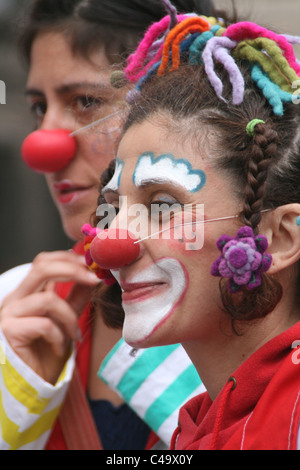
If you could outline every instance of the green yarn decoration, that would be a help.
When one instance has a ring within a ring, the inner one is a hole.
[[[111,86],[118,89],[124,87],[127,83],[127,81],[124,72],[120,70],[116,70],[111,74],[110,79]]]
[[[292,91],[291,85],[294,81],[299,80],[299,77],[282,54],[282,50],[277,46],[276,42],[268,38],[260,38],[262,37],[250,40],[241,41],[237,46],[234,52],[235,57],[253,62],[259,63],[263,69],[268,75],[272,81],[278,85],[283,90],[291,93]]]
[[[260,123],[266,124],[265,123],[265,121],[258,119],[253,119],[248,123],[246,127],[246,131],[248,135],[248,136],[253,137],[255,132],[255,126]]]

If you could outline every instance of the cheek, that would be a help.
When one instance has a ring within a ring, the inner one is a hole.
[[[98,134],[94,139],[90,141],[90,151],[94,156],[107,157],[108,161],[112,160],[115,157],[119,139],[120,135],[119,132],[109,132],[107,133]]]
[[[197,224],[197,231],[194,226],[189,225],[184,227],[184,231],[181,233],[175,231],[179,229],[174,229],[173,233],[169,240],[158,240],[156,243],[156,249],[159,250],[160,256],[171,256],[178,259],[188,273],[190,277],[211,282],[215,280],[210,273],[212,264],[219,255],[215,238],[212,233],[205,233],[205,240],[204,237],[204,224]]]
[[[203,224],[195,225],[189,225],[179,226],[172,229],[169,234],[169,239],[164,240],[164,239],[161,240],[169,250],[173,251],[173,254],[178,252],[188,257],[192,256],[195,257],[195,255],[201,252],[204,246],[204,235]]]
[[[170,235],[170,240],[171,239],[177,242],[177,248],[188,253],[196,251],[200,251],[204,245],[204,224],[202,223],[204,216],[204,210],[203,205],[199,204],[194,212],[188,211],[183,211],[182,213],[175,215],[175,216],[172,222],[172,227]]]

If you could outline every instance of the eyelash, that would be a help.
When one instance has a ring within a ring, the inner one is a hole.
[[[148,203],[148,216],[149,218],[157,213],[159,217],[155,220],[159,225],[170,222],[175,218],[176,214],[181,213],[183,208],[184,204],[179,202],[177,199],[161,197],[153,200]],[[114,208],[116,216],[118,214],[120,209],[118,205],[120,201],[116,199],[114,200],[108,196],[106,204],[110,205]]]
[[[158,206],[160,207],[165,205],[166,206],[169,208],[170,208],[175,205],[176,206],[180,205],[178,206],[182,207],[182,204],[175,200],[155,200],[150,203],[150,207],[154,206]]]
[[[82,111],[83,113],[91,111],[90,110],[90,108],[99,107],[104,106],[102,105],[106,103],[105,102],[104,100],[100,98],[96,98],[92,96],[84,95],[80,96],[76,96],[72,101],[72,106],[78,106],[78,103],[80,100],[86,103],[82,107]]]
[[[70,105],[67,107],[72,110],[83,119],[90,119],[89,115],[102,107],[106,104],[105,100],[101,98],[95,98],[94,96],[84,95],[79,95],[73,97],[70,102]],[[33,114],[39,123],[41,123],[47,111],[47,103],[46,99],[38,101],[30,103],[30,110]]]
[[[161,206],[164,204],[168,206],[169,208],[173,206],[173,205],[182,207],[185,205],[181,203],[178,200],[174,199],[161,198],[161,199],[154,200],[149,203],[149,208],[151,208],[153,206]],[[117,207],[118,201],[108,200],[104,201],[108,204],[112,205],[116,204],[115,209],[119,211],[119,207]]]
[[[154,213],[154,215],[156,210],[159,215],[159,220],[158,220],[161,224],[163,221],[163,217],[169,215],[167,220],[170,221],[175,217],[175,214],[182,210],[183,205],[178,201],[176,200],[167,200],[161,199],[163,200],[155,200],[150,203],[150,206],[151,210],[149,214],[149,215]]]
[[[35,102],[30,105],[30,111],[34,114],[36,118],[41,119],[45,114],[47,109],[47,105],[45,101],[37,101],[39,102]],[[43,108],[42,110],[40,109]]]

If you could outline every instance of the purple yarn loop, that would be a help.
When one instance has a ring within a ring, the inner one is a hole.
[[[176,26],[177,22],[178,24],[177,12],[176,7],[169,1],[171,0],[161,0],[161,2],[164,6],[166,11],[170,16],[170,24],[169,29],[171,29]]]
[[[222,96],[223,88],[223,84],[222,82],[215,72],[214,67],[214,62],[213,57],[215,57],[224,67],[228,73],[233,89],[233,104],[237,105],[242,103],[244,95],[244,80],[240,71],[232,56],[230,54],[231,49],[233,49],[237,46],[237,42],[232,40],[229,38],[224,36],[220,37],[215,36],[208,40],[203,52],[202,57],[207,76],[219,99],[225,101]]]

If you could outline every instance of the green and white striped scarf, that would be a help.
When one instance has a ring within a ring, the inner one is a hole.
[[[127,404],[143,419],[165,444],[169,446],[172,435],[177,425],[179,409],[192,397],[206,391],[194,367],[182,346],[180,344],[137,350],[133,355],[133,349],[121,339],[106,357],[103,362],[98,373],[99,377],[114,390],[119,393]]]

